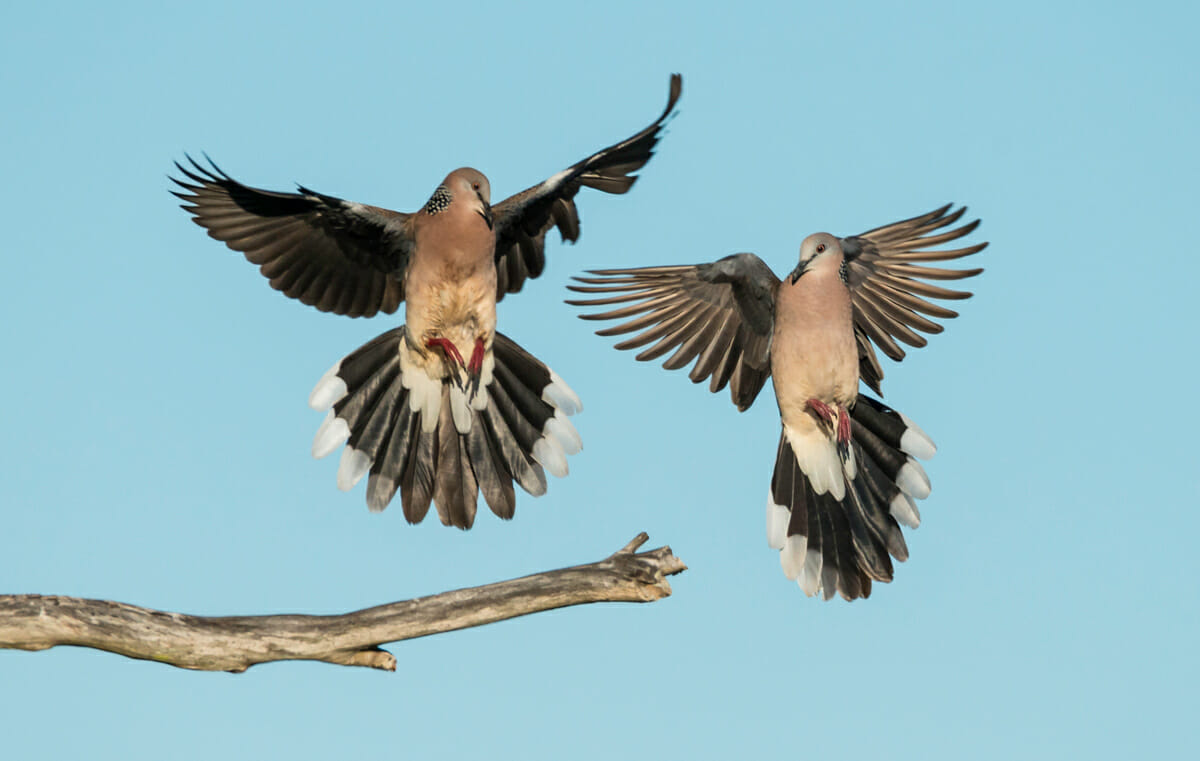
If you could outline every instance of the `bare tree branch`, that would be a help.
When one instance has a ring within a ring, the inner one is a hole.
[[[339,615],[285,615],[205,617],[159,611],[111,601],[37,595],[0,595],[0,648],[39,651],[59,645],[83,646],[189,669],[240,672],[258,663],[285,660],[312,660],[395,671],[396,659],[381,644],[480,625],[555,608],[603,601],[650,602],[672,594],[666,577],[687,569],[668,547],[637,553],[649,537],[642,532],[618,552],[599,562],[546,572],[512,580],[384,605]]]

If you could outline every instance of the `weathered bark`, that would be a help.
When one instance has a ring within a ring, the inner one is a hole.
[[[393,603],[339,615],[284,615],[205,617],[159,611],[111,601],[37,595],[0,595],[0,649],[44,650],[59,645],[90,647],[140,659],[152,660],[187,669],[240,672],[258,663],[285,660],[312,660],[395,671],[396,658],[378,645],[475,626],[555,608],[604,601],[650,602],[671,594],[666,577],[687,569],[668,547],[636,553],[649,537],[643,532],[618,552],[599,562],[551,571],[502,582]]]

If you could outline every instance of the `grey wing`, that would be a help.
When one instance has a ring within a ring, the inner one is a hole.
[[[883,372],[872,345],[878,346],[890,359],[900,361],[906,355],[899,342],[915,348],[925,346],[928,341],[919,333],[938,334],[944,327],[930,318],[951,319],[959,313],[926,299],[962,300],[972,296],[970,292],[947,289],[924,281],[958,280],[978,275],[983,269],[948,269],[925,266],[917,263],[957,259],[976,253],[988,246],[986,242],[956,249],[924,250],[969,235],[981,222],[976,220],[945,232],[935,232],[957,222],[966,211],[966,206],[950,213],[951,203],[929,213],[884,226],[841,240],[846,263],[860,364],[860,378],[879,394]]]
[[[497,299],[520,290],[528,278],[537,278],[542,272],[545,264],[544,251],[545,236],[552,227],[557,227],[564,241],[577,241],[580,231],[579,217],[574,198],[581,187],[589,187],[613,194],[623,194],[631,188],[638,177],[630,174],[639,170],[650,160],[663,128],[681,94],[682,77],[675,73],[671,78],[668,102],[661,115],[649,126],[627,139],[601,150],[541,183],[506,199],[493,207],[497,240],[496,257],[498,280]]]
[[[596,333],[603,336],[637,333],[614,347],[621,350],[650,346],[638,354],[635,359],[648,362],[675,350],[662,366],[676,370],[696,361],[688,377],[696,384],[711,377],[709,389],[715,393],[730,384],[732,400],[741,411],[750,407],[770,373],[770,347],[773,330],[775,297],[780,281],[759,257],[745,252],[709,264],[592,271],[593,277],[574,278],[583,285],[569,285],[572,291],[588,294],[616,294],[605,297],[567,301],[574,306],[591,307],[622,305],[610,311],[579,315],[587,320],[629,320]]]
[[[299,187],[300,193],[280,193],[248,187],[231,178],[210,161],[211,169],[202,166],[190,158],[191,168],[175,164],[186,180],[171,178],[183,191],[170,191],[186,203],[181,205],[211,237],[244,254],[247,260],[257,265],[272,287],[319,310],[356,317],[395,312],[404,298],[403,279],[412,245],[410,215],[327,196]]]

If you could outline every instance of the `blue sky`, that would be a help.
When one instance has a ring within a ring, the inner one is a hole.
[[[762,4],[339,4],[12,4],[0,12],[0,216],[5,228],[0,506],[0,590],[98,597],[199,614],[333,613],[600,558],[644,529],[691,566],[661,603],[576,608],[396,645],[396,674],[303,663],[265,664],[240,675],[191,673],[92,651],[0,652],[0,730],[11,758],[513,757],[593,759],[624,753],[697,758],[1117,758],[1195,754],[1195,706],[1200,478],[1193,446],[1197,260],[1192,231],[1198,197],[1196,8],[1188,4]],[[546,275],[500,305],[500,328],[554,367],[584,397],[583,452],[543,499],[521,497],[511,524],[483,515],[470,533],[366,512],[363,493],[335,490],[336,458],[312,462],[307,450],[321,416],[305,406],[308,390],[333,361],[400,320],[357,321],[322,314],[273,293],[251,265],[201,233],[167,194],[172,159],[203,150],[246,183],[286,190],[293,182],[366,203],[413,210],[450,168],[471,164],[489,175],[496,198],[521,189],[645,125],[661,110],[670,71],[686,76],[680,114],[630,195],[580,194],[583,234],[577,246],[550,243]],[[769,394],[746,414],[675,374],[615,352],[563,303],[567,278],[585,268],[699,262],[749,250],[786,272],[807,233],[852,234],[954,201],[968,204],[990,246],[961,317],[902,364],[886,364],[885,400],[918,421],[939,444],[921,528],[907,535],[912,558],[865,603],[810,601],[782,576],[762,523],[779,422]]]

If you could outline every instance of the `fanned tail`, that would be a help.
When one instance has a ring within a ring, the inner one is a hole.
[[[929,437],[906,416],[869,397],[860,395],[851,411],[852,432],[849,453],[840,456],[836,443],[823,432],[802,436],[785,428],[781,436],[767,507],[768,546],[781,551],[781,563],[786,577],[796,581],[809,597],[821,592],[827,601],[838,592],[847,600],[870,596],[872,581],[890,582],[893,576],[892,558],[902,562],[909,556],[900,525],[915,529],[921,520],[914,499],[924,499],[930,492],[929,479],[915,458],[928,459],[937,451]]]
[[[491,510],[502,519],[512,519],[515,509],[515,483],[534,497],[546,493],[546,470],[560,478],[568,473],[566,456],[581,451],[581,439],[567,417],[583,409],[578,397],[555,373],[507,337],[497,333],[480,378],[480,390],[470,396],[449,377],[431,377],[412,357],[403,326],[377,337],[337,363],[319,380],[308,401],[314,409],[330,411],[313,440],[313,457],[324,457],[345,443],[337,477],[338,488],[349,491],[368,473],[367,505],[374,512],[383,511],[399,490],[405,518],[414,524],[422,521],[433,503],[443,523],[465,529],[473,525],[480,491]]]

